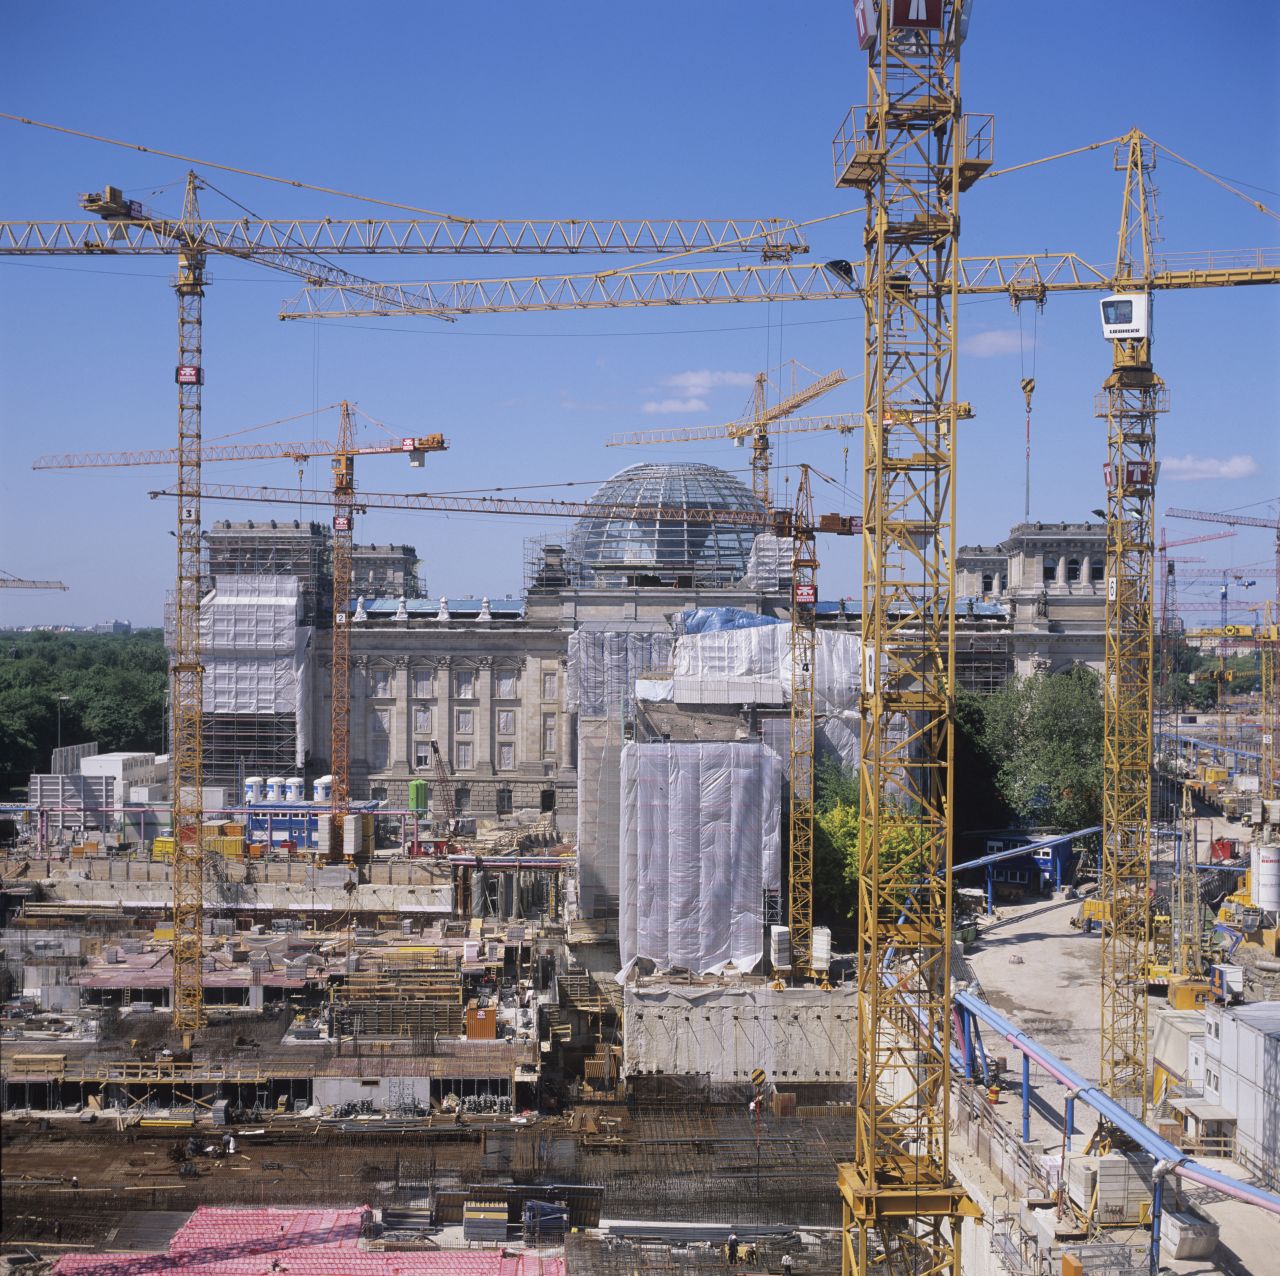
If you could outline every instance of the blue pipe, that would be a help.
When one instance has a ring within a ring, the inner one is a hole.
[[[1030,1057],[1025,1052],[1022,1057],[1022,1139],[1024,1143],[1030,1143]]]
[[[982,867],[1007,859],[1032,853],[1037,850],[1050,848],[1072,840],[1080,839],[1102,831],[1100,825],[1030,842],[953,865],[953,875],[967,870]]]
[[[1155,1158],[1170,1163],[1172,1172],[1183,1178],[1214,1188],[1231,1197],[1280,1215],[1280,1196],[1200,1165],[1128,1112],[1097,1086],[1092,1084],[979,998],[968,992],[961,991],[954,994],[954,1000],[980,1020],[1000,1032],[1011,1045],[1030,1058],[1095,1111]]]
[[[1164,1175],[1156,1175],[1153,1180],[1153,1187],[1150,1232],[1149,1266],[1150,1276],[1158,1276],[1161,1267],[1160,1260],[1161,1229],[1164,1181]]]
[[[1065,1121],[1064,1144],[1067,1151],[1072,1149],[1072,1135],[1074,1128],[1074,1115],[1075,1097],[1073,1093],[1068,1093],[1065,1100]]]

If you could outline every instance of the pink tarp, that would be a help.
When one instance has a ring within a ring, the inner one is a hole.
[[[54,1268],[55,1276],[89,1272],[99,1276],[162,1276],[166,1273],[181,1273],[185,1276],[271,1276],[272,1272],[296,1276],[567,1276],[563,1259],[480,1250],[420,1252],[369,1252],[358,1247],[367,1209],[234,1209],[202,1207],[174,1235],[167,1254],[65,1255]]]

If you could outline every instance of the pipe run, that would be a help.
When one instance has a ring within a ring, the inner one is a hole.
[[[1160,1162],[1171,1162],[1171,1172],[1184,1179],[1211,1187],[1225,1195],[1280,1215],[1280,1196],[1199,1164],[1133,1116],[1097,1086],[1092,1084],[971,992],[961,991],[954,994],[956,1004],[998,1032],[1016,1049],[1044,1070],[1081,1100]]]

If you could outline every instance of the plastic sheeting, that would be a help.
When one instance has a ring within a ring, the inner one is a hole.
[[[754,688],[760,704],[778,704],[789,701],[792,679],[789,625],[764,623],[744,628],[685,633],[677,640],[673,656],[674,692],[677,703],[717,703],[744,702]],[[859,691],[861,674],[861,641],[854,633],[818,630],[815,672],[815,705],[819,714],[835,713],[854,709]]]
[[[569,637],[566,707],[584,718],[618,718],[634,714],[634,686],[637,678],[648,671],[669,667],[674,639],[669,629],[600,629],[585,627],[574,631]]]
[[[755,538],[748,558],[747,569],[742,582],[747,588],[770,592],[789,587],[792,577],[792,561],[794,553],[794,541],[790,538],[779,537],[771,533],[760,533]]]
[[[752,743],[634,743],[622,749],[622,785],[619,944],[624,973],[637,958],[651,960],[659,969],[683,968],[700,974],[721,973],[730,962],[740,971],[751,971],[762,961],[764,942],[764,892],[780,890],[781,759],[764,744]]]

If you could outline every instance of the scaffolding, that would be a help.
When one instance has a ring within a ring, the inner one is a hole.
[[[1012,675],[1013,665],[1009,633],[966,633],[962,630],[957,634],[955,656],[955,677],[959,686],[968,692],[980,695],[990,695],[1002,689]]]
[[[330,536],[327,528],[317,522],[270,520],[266,522],[217,522],[208,530],[206,545],[206,573],[216,581],[227,576],[256,575],[291,576],[297,579],[303,607],[302,624],[310,625],[329,615],[330,583]]]

